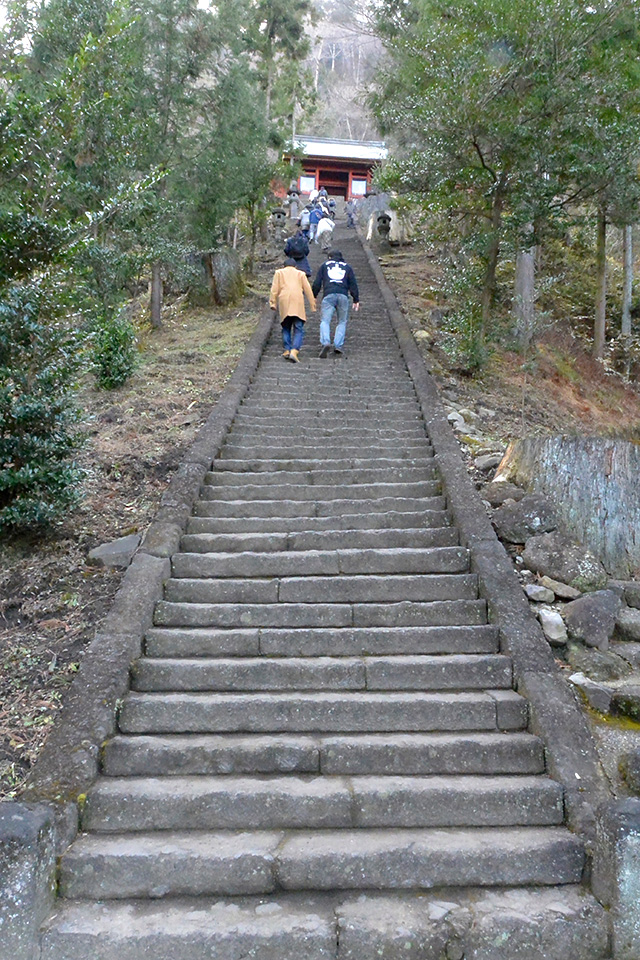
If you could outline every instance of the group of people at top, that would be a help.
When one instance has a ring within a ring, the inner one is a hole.
[[[320,333],[320,358],[325,359],[333,346],[334,356],[343,357],[346,331],[352,303],[354,311],[359,311],[359,290],[353,269],[344,259],[339,249],[329,250],[327,259],[318,271],[312,285],[308,282],[312,272],[308,260],[310,240],[318,239],[318,227],[327,219],[330,223],[329,240],[335,224],[328,211],[332,202],[335,211],[335,200],[328,198],[324,187],[310,200],[310,204],[302,210],[295,234],[286,240],[284,268],[276,269],[271,288],[270,305],[274,312],[278,309],[282,330],[284,358],[295,363],[299,362],[299,352],[304,341],[305,309],[305,295],[312,311],[316,309],[316,298],[322,290]],[[334,314],[337,320],[332,344],[331,327]]]

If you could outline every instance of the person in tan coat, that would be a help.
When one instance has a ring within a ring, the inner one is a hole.
[[[304,325],[306,320],[305,305],[305,295],[312,311],[316,309],[315,298],[306,275],[297,268],[295,260],[286,258],[284,267],[275,271],[270,294],[270,306],[273,311],[278,309],[281,321],[284,351],[282,356],[292,362],[299,362],[299,354],[304,338]]]

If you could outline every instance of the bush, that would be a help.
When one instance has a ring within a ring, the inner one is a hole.
[[[94,339],[93,358],[98,385],[105,389],[114,389],[124,384],[138,366],[138,360],[136,331],[125,310],[125,308],[101,320],[98,325]]]
[[[66,326],[62,297],[43,282],[32,281],[6,287],[0,296],[0,528],[48,524],[62,517],[77,500],[77,487],[83,473],[72,458],[82,439],[76,427],[80,416],[74,402],[77,375],[82,361],[82,345],[79,335]]]

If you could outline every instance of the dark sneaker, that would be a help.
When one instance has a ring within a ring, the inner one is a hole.
[[[338,357],[339,358],[344,356],[344,352],[342,348],[338,348],[334,346],[334,356]]]
[[[328,355],[330,351],[330,345],[327,344],[322,346],[319,356],[320,359],[325,359]]]

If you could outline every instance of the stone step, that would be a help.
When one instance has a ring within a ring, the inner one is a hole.
[[[403,877],[394,870],[403,860],[400,842],[392,852],[379,834],[369,832],[371,850],[379,854],[377,867],[388,866],[385,890],[354,893],[286,893],[238,898],[171,898],[93,903],[78,900],[60,903],[54,918],[46,925],[41,960],[139,960],[143,956],[157,960],[315,960],[433,960],[462,955],[473,960],[611,960],[606,915],[596,900],[570,878],[580,873],[580,847],[559,830],[518,828],[502,832],[486,830],[476,838],[470,831],[451,831],[448,850],[426,831],[407,831],[402,837],[415,878],[424,879],[421,892],[401,891]],[[506,889],[480,887],[483,869]],[[446,889],[439,888],[439,877],[447,878]],[[481,839],[488,840],[486,853],[481,851]],[[467,881],[474,887],[468,892],[460,885]],[[531,861],[527,864],[525,849],[531,849]]]
[[[477,692],[405,693],[384,692],[202,693],[130,693],[123,704],[118,721],[122,733],[303,732],[439,732],[525,729],[527,722],[526,701],[512,690]]]
[[[377,425],[376,427],[322,427],[317,423],[300,423],[296,422],[294,434],[290,423],[262,425],[251,427],[242,425],[234,426],[227,436],[226,441],[231,444],[252,442],[260,446],[266,445],[281,446],[298,441],[304,436],[307,444],[347,445],[381,443],[428,443],[423,427],[407,428],[399,431]]]
[[[305,444],[296,439],[271,445],[239,442],[225,443],[221,449],[218,458],[235,460],[276,459],[288,459],[313,461],[343,459],[350,455],[355,458],[377,460],[391,455],[405,459],[426,457],[429,448],[426,440],[398,443],[394,441],[372,441],[352,443],[345,440],[343,444],[315,442]]]
[[[445,510],[446,502],[444,497],[435,495],[428,497],[383,497],[375,499],[361,499],[353,500],[341,498],[326,500],[294,501],[266,499],[262,500],[241,500],[219,501],[198,500],[194,505],[194,512],[196,516],[227,518],[237,519],[242,518],[253,519],[300,518],[303,523],[305,518],[340,517],[347,515],[377,513],[400,512],[414,513],[423,510]]]
[[[166,581],[164,587],[165,601],[174,603],[263,605],[272,603],[281,605],[302,604],[336,604],[395,603],[400,596],[408,601],[425,603],[454,600],[474,600],[477,596],[477,578],[475,574],[375,575],[344,575],[335,576],[294,576],[268,579],[213,579],[173,578]],[[193,555],[200,561],[203,555]]]
[[[440,733],[410,734],[400,733],[322,736],[286,734],[258,735],[229,734],[225,735],[118,735],[107,741],[103,751],[103,773],[108,776],[174,776],[267,774],[288,773],[329,774],[404,775],[509,774],[532,775],[544,772],[544,751],[540,739],[528,733]]]
[[[186,553],[229,553],[282,552],[317,550],[322,551],[351,549],[356,550],[374,550],[405,549],[424,550],[457,546],[459,539],[457,530],[452,527],[441,527],[436,529],[374,530],[360,531],[356,530],[317,532],[298,534],[293,533],[199,534],[186,534],[181,539],[181,550]]]
[[[344,486],[356,484],[381,483],[412,483],[437,479],[437,471],[432,465],[427,468],[416,468],[340,470],[324,470],[256,472],[250,475],[246,472],[210,471],[205,475],[205,484],[223,486],[242,486],[247,484],[278,485],[282,484],[313,485],[339,485]]]
[[[516,826],[498,830],[490,827],[481,830],[455,829],[440,831],[426,829],[317,831],[232,833],[228,831],[100,836],[83,837],[62,859],[61,891],[68,898],[118,900],[126,898],[267,894],[279,886],[287,890],[324,889],[426,889],[445,886],[580,883],[585,857],[580,841],[558,827]],[[330,870],[323,883],[321,871],[325,863]],[[329,863],[331,849],[334,853],[333,863]]]
[[[281,627],[297,628],[308,627],[351,627],[462,626],[486,623],[486,604],[484,600],[451,600],[422,603],[407,601],[395,603],[270,603],[262,604],[181,602],[159,601],[156,606],[154,620],[156,626],[237,628],[242,627]]]
[[[252,829],[300,829],[522,826],[558,825],[564,816],[562,785],[543,776],[444,776],[422,777],[381,776],[311,776],[283,775],[271,777],[220,777],[100,778],[90,791],[80,817],[84,831],[111,833],[154,830],[181,830],[187,823],[190,830],[242,830],[250,823]]]
[[[343,658],[322,657],[174,659],[164,658],[143,658],[135,662],[132,669],[132,688],[139,691],[206,691],[317,690],[326,689],[349,690],[458,690],[512,688],[511,660],[503,655],[468,655],[414,656],[398,655],[389,657]]]
[[[177,578],[272,577],[343,574],[430,574],[466,572],[469,567],[469,555],[466,549],[456,546],[430,549],[395,548],[391,549],[346,549],[300,551],[217,553],[194,553],[184,552],[174,555],[172,563],[172,575]]]
[[[252,500],[261,501],[268,497],[269,501],[278,500],[286,500],[292,503],[306,501],[323,501],[353,499],[371,500],[379,498],[430,498],[441,494],[441,484],[436,481],[421,481],[412,483],[383,483],[328,485],[315,484],[311,485],[282,483],[278,485],[270,485],[266,491],[263,484],[247,484],[230,487],[215,485],[203,485],[199,494],[202,500],[219,501],[243,501]]]
[[[415,511],[413,512],[389,510],[381,513],[352,513],[348,506],[342,516],[298,518],[268,517],[190,517],[187,528],[189,533],[249,533],[253,532],[276,533],[289,533],[307,536],[313,533],[333,533],[337,531],[381,531],[388,530],[393,534],[399,531],[418,528],[427,529],[449,527],[451,520],[450,515],[444,509]],[[304,532],[299,533],[301,526]]]
[[[498,636],[496,628],[490,625],[443,626],[322,629],[315,628],[289,629],[265,628],[215,629],[153,628],[146,633],[145,650],[147,656],[177,658],[211,657],[280,656],[340,656],[466,654],[496,653],[498,649]]]
[[[216,472],[225,470],[236,473],[240,472],[251,473],[300,470],[313,472],[324,471],[371,469],[390,470],[413,468],[434,468],[435,461],[433,450],[427,446],[421,456],[402,459],[394,457],[379,457],[363,459],[359,457],[327,457],[314,460],[293,457],[267,458],[256,457],[239,460],[215,458],[213,465]]]

